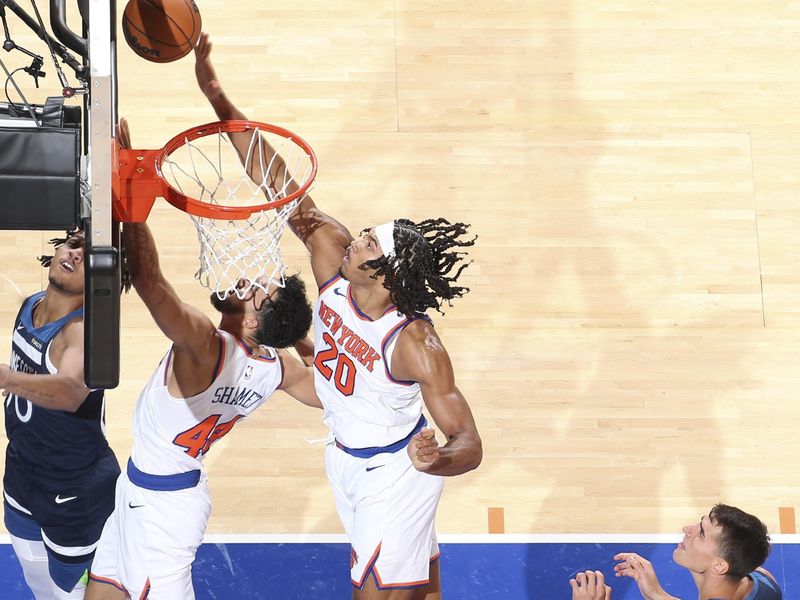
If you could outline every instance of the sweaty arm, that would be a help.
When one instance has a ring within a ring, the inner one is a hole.
[[[63,342],[64,348],[60,358],[53,357],[58,363],[58,373],[50,375],[40,374],[31,374],[13,371],[6,365],[0,365],[0,387],[5,390],[4,395],[13,394],[26,399],[37,406],[49,409],[73,412],[77,410],[91,391],[84,385],[83,354],[84,345],[82,320],[75,320],[65,326],[54,341]]]
[[[215,327],[209,318],[198,309],[182,301],[161,271],[155,243],[148,226],[144,223],[126,223],[123,231],[125,254],[133,285],[160,329],[174,343],[175,353],[174,371],[184,395],[191,395],[204,389],[218,359],[219,345]]]
[[[279,388],[286,392],[294,398],[305,405],[321,409],[323,407],[315,391],[313,375],[313,370],[293,357],[285,350],[278,350],[279,357],[283,368],[283,379]]]
[[[166,279],[161,271],[155,242],[147,223],[125,223],[123,230],[123,238],[126,264],[131,277],[131,282],[160,329],[174,344],[173,374],[180,394],[187,397],[204,390],[219,358],[219,342],[215,326],[205,314],[180,299],[172,286]],[[131,148],[128,125],[126,119],[121,119],[117,131],[117,140],[122,148]]]
[[[335,219],[319,210],[311,198],[307,195],[291,215],[288,223],[290,228],[304,244],[311,255],[311,263],[317,285],[321,285],[337,274],[346,249],[353,238],[349,231]],[[222,88],[211,60],[211,44],[207,34],[202,33],[195,50],[195,73],[200,87],[220,120],[247,120],[246,116],[232,102]],[[269,162],[269,174],[262,173],[261,160],[250,160],[248,154],[259,151],[251,143],[251,132],[229,134],[242,164],[249,165],[248,175],[258,184],[265,180],[275,191],[274,182],[292,179],[285,191],[292,194],[299,187],[287,171],[285,161],[279,156]],[[266,156],[271,156],[276,152],[262,136],[263,151]]]
[[[409,445],[408,451],[416,468],[434,475],[452,476],[461,474],[476,468],[482,460],[482,445],[472,413],[464,397],[456,386],[452,364],[448,354],[431,324],[424,320],[417,320],[407,326],[398,339],[392,359],[391,371],[396,379],[418,382],[426,406],[437,426],[446,437],[446,445],[439,447],[433,436],[433,431],[427,429],[415,435]]]

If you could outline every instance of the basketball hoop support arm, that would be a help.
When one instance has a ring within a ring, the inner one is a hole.
[[[119,222],[145,222],[157,197],[164,197],[164,182],[156,173],[156,150],[139,150],[121,149],[116,147],[115,167],[112,179],[112,185],[115,201],[113,205],[113,218]]]

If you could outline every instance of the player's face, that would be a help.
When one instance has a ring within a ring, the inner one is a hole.
[[[247,308],[252,310],[256,314],[262,310],[268,301],[276,297],[279,287],[267,278],[262,277],[257,280],[259,285],[251,290],[252,297],[247,304]]]
[[[211,304],[215,309],[224,314],[237,314],[256,313],[261,310],[269,298],[272,298],[277,292],[278,287],[267,278],[262,277],[256,280],[260,286],[253,286],[241,300],[233,290],[224,300],[220,300],[216,293],[212,293],[210,297]],[[245,278],[240,278],[236,287],[240,290],[249,286],[250,282]],[[267,291],[263,291],[262,287],[267,289]]]
[[[352,241],[348,247],[342,260],[340,271],[343,277],[350,281],[368,280],[374,269],[363,270],[358,267],[368,261],[379,258],[384,255],[375,235],[374,227],[363,232],[361,237]]]
[[[678,564],[694,572],[701,573],[706,571],[714,560],[718,558],[719,547],[717,542],[722,531],[720,526],[711,520],[710,516],[703,516],[699,523],[683,527],[684,537],[673,552],[673,560]]]
[[[68,238],[65,243],[56,249],[49,270],[49,282],[58,289],[73,294],[83,293],[84,287],[84,233],[77,233]]]

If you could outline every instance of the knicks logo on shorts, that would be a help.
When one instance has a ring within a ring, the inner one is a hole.
[[[350,568],[351,570],[358,562],[358,556],[354,548],[351,546]]]

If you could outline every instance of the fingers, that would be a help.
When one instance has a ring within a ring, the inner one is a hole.
[[[440,459],[440,455],[439,444],[435,437],[435,431],[429,428],[425,428],[411,438],[407,448],[408,454],[417,470],[425,471],[429,470],[433,464]]]
[[[576,577],[570,580],[570,585],[572,589],[572,594],[573,600],[610,600],[611,594],[611,588],[605,584],[603,572],[588,570],[583,572],[579,572]]]
[[[619,553],[612,558],[615,560],[622,561],[626,561],[631,564],[635,564],[650,565],[650,561],[636,553]]]
[[[439,457],[439,444],[435,437],[435,432],[433,429],[425,428],[415,435],[412,441],[413,445],[413,453],[416,458],[421,461],[427,463],[435,462]]]
[[[614,566],[615,575],[618,577],[622,576],[631,577],[638,581],[640,575],[648,571],[652,564],[646,559],[635,553],[619,553],[612,558],[621,562]]]
[[[117,141],[123,149],[130,149],[131,146],[129,126],[126,118],[122,117],[116,127],[116,133]]]
[[[585,591],[588,586],[588,576],[591,571],[582,572],[577,574],[576,578],[579,588]]]
[[[435,437],[435,431],[432,429],[426,428],[423,429],[413,437],[413,441],[419,446],[432,446],[430,445],[438,446],[438,442]]]
[[[202,32],[198,40],[195,50],[198,59],[203,59],[207,58],[212,48],[208,32]]]
[[[435,431],[431,428],[424,428],[419,432],[414,437],[418,439],[431,439],[435,437]]]

